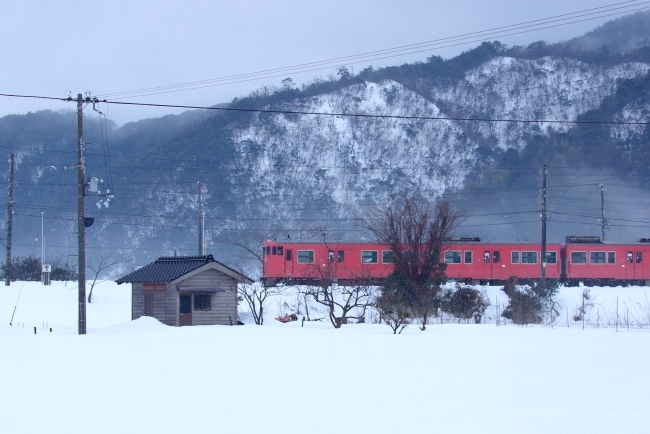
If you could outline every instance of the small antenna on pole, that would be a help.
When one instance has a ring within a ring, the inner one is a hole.
[[[205,255],[204,227],[204,218],[202,206],[202,192],[201,185],[200,181],[197,182],[198,192],[198,201],[199,235],[199,247],[198,252],[199,256]]]

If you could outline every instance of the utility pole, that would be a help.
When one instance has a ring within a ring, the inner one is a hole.
[[[77,101],[78,135],[77,158],[78,180],[78,334],[82,335],[86,334],[86,294],[85,287],[86,283],[85,274],[85,211],[84,207],[85,189],[85,161],[83,153],[83,99],[82,94],[78,94]]]
[[[199,216],[198,214],[199,220],[199,247],[198,252],[199,256],[205,255],[204,229],[204,217],[202,207],[202,196],[201,185],[200,181],[197,182],[198,190],[198,210]]]
[[[11,154],[9,162],[10,162],[10,173],[9,188],[8,207],[7,230],[6,259],[5,282],[5,286],[10,286],[11,280],[11,271],[12,259],[11,255],[12,233],[13,200],[14,175],[15,161],[14,154]]]
[[[601,223],[602,237],[602,241],[605,241],[605,231],[609,229],[608,221],[605,217],[604,208],[605,208],[604,199],[604,184],[600,183],[601,199]]]
[[[546,256],[546,223],[547,219],[546,214],[547,186],[547,167],[545,163],[542,170],[542,208],[541,212],[542,226],[541,255],[541,279],[544,280],[545,278]]]

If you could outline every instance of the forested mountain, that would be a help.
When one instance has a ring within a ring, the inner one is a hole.
[[[343,66],[334,74],[297,88],[290,79],[277,86],[265,86],[226,105],[231,108],[300,112],[369,114],[377,117],[359,117],[227,111],[193,111],[116,126],[86,111],[87,176],[100,176],[116,198],[109,208],[96,208],[93,198],[87,198],[87,210],[97,221],[88,231],[89,256],[104,248],[133,252],[143,262],[162,254],[191,254],[197,251],[197,181],[202,181],[209,251],[226,260],[230,249],[214,241],[219,237],[244,237],[253,229],[273,230],[281,237],[308,226],[327,224],[337,237],[353,239],[362,236],[354,221],[371,207],[410,194],[448,198],[469,215],[461,235],[518,240],[539,240],[539,167],[549,164],[549,200],[551,212],[550,237],[559,240],[570,232],[600,235],[600,182],[607,184],[609,200],[606,210],[613,226],[608,239],[629,240],[641,232],[650,235],[650,214],[644,211],[650,185],[649,129],[643,124],[562,123],[538,121],[648,122],[650,106],[650,13],[638,13],[611,22],[581,37],[559,44],[536,43],[526,47],[508,47],[498,42],[488,42],[448,60],[433,55],[422,62],[378,69],[369,67],[355,74]],[[0,118],[0,148],[17,156],[14,227],[15,253],[25,255],[38,253],[41,212],[45,212],[47,256],[65,259],[76,252],[76,174],[63,168],[75,165],[75,113],[46,111]],[[8,179],[8,164],[1,173]]]

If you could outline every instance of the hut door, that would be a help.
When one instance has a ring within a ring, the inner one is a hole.
[[[192,299],[191,295],[179,295],[179,326],[192,326],[192,302],[191,304]]]
[[[144,294],[144,315],[153,317],[153,294]]]

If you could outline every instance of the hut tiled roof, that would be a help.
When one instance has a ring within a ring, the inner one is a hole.
[[[167,257],[158,257],[156,261],[141,268],[127,275],[122,277],[116,281],[117,284],[128,283],[161,282],[170,282],[210,262],[215,262],[229,269],[230,268],[216,261],[212,255],[206,255],[204,256],[189,256]]]

